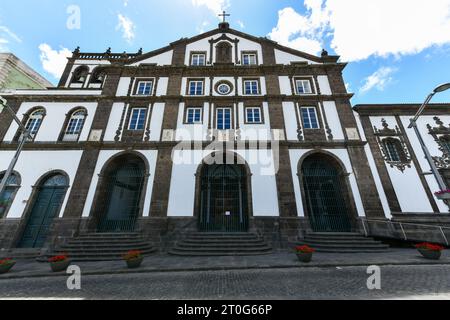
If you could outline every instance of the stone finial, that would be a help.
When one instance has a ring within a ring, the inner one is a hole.
[[[143,50],[144,49],[140,48],[137,53],[137,55],[142,55],[143,54]]]
[[[73,54],[79,54],[80,52],[80,48],[78,45],[73,52]]]
[[[324,49],[323,48],[321,55],[322,57],[326,57],[330,54],[327,53],[329,52],[327,51]]]
[[[106,50],[105,54],[111,54],[111,47],[110,47]]]

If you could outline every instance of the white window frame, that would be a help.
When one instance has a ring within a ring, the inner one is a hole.
[[[300,110],[300,114],[303,124],[304,129],[309,130],[314,130],[321,129],[321,127],[319,121],[318,112],[316,107],[312,106],[309,106],[305,107],[301,107]],[[317,122],[317,127],[313,127],[313,123],[310,111],[314,109],[314,114],[316,124]],[[307,123],[306,123],[305,124],[305,119],[303,113],[304,110],[307,110]],[[307,124],[310,126],[307,128]]]
[[[190,125],[193,124],[202,124],[203,122],[203,108],[199,107],[187,107],[186,112],[186,114],[185,123]],[[189,112],[192,111],[194,112],[193,121],[194,122],[189,122]],[[198,121],[195,120],[195,113],[198,112],[200,113],[200,120]]]
[[[66,127],[63,138],[63,141],[77,141],[83,129],[86,118],[86,112],[83,110],[76,110],[71,115]],[[69,131],[69,128],[71,128],[71,125],[74,121],[75,123],[73,131]]]
[[[188,85],[188,94],[191,96],[203,96],[204,94],[204,89],[205,91],[204,85],[204,81],[202,80],[189,80]],[[194,94],[191,93],[191,84],[192,84],[195,83],[195,87]],[[197,94],[198,88],[200,83],[201,85],[201,94]]]
[[[260,107],[245,107],[245,115],[246,123],[249,124],[261,124],[263,123],[262,114],[262,108]],[[259,113],[259,121],[255,121],[255,111],[256,109]],[[248,115],[248,111],[251,111],[253,120],[251,121],[249,121]]]
[[[25,126],[28,130],[30,136],[34,139],[38,133],[42,125],[44,116],[45,116],[45,110],[43,109],[39,109],[32,112],[26,122]],[[37,113],[41,113],[42,114],[37,114]]]
[[[205,66],[206,64],[206,54],[204,53],[193,53],[191,56],[191,66]],[[200,61],[200,57],[203,57],[203,64],[199,63]],[[197,61],[197,63],[194,63],[194,61]]]
[[[296,94],[299,95],[313,95],[314,93],[313,83],[311,79],[295,79],[295,86]],[[309,91],[311,92],[303,92],[303,93],[299,91],[299,85],[300,81],[302,84],[302,88],[305,89],[304,83],[308,83]]]
[[[249,66],[254,66],[258,64],[257,54],[255,53],[243,53],[242,56],[242,65]],[[245,63],[245,58],[248,57],[248,59],[249,63]],[[253,61],[252,59],[251,57],[253,57]]]
[[[152,80],[137,80],[136,94],[134,95],[139,96],[150,96],[153,94],[154,86],[154,81]],[[146,84],[145,87],[146,89],[147,87],[147,85],[150,84],[150,91],[147,95],[147,93],[145,93],[145,89],[144,88],[144,93],[140,93],[140,87],[142,83]]]
[[[226,130],[231,130],[233,127],[233,116],[232,112],[233,112],[232,108],[228,107],[219,107],[221,108],[216,108],[216,129],[225,131]],[[228,111],[230,115],[230,128],[226,129],[225,126],[226,123],[225,118],[225,111]],[[222,124],[223,129],[219,129],[219,111],[224,111],[223,115]]]
[[[261,90],[259,86],[259,81],[257,80],[244,80],[243,90],[244,95],[260,95]],[[246,89],[247,85],[245,84],[250,83],[251,83],[250,88],[251,93],[247,93]],[[256,83],[257,93],[253,92],[253,83]]]
[[[145,130],[147,115],[148,109],[146,108],[142,108],[136,107],[138,108],[133,108],[131,109],[129,121],[128,126],[128,130],[133,131],[140,131]],[[138,111],[138,113],[135,125],[133,126],[132,127],[133,115],[135,111]],[[144,118],[143,125],[142,129],[139,128],[139,124],[141,119],[142,119],[142,111],[144,114]]]

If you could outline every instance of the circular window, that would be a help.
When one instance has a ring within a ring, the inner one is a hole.
[[[217,84],[216,89],[217,93],[219,93],[221,95],[227,95],[231,93],[232,89],[232,87],[230,83],[226,82],[221,82]]]

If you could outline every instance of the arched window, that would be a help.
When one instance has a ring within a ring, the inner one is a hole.
[[[222,41],[217,45],[216,50],[216,62],[219,63],[232,63],[232,46],[229,42]]]
[[[80,66],[82,67],[79,67],[74,71],[71,83],[74,84],[84,84],[89,73],[89,71],[88,67],[84,66]]]
[[[444,136],[439,139],[441,144],[442,150],[445,154],[450,155],[450,136]]]
[[[25,125],[26,128],[29,132],[33,139],[35,138],[39,130],[45,115],[45,110],[41,108],[38,108],[30,114]]]
[[[402,162],[406,161],[407,156],[406,156],[401,144],[401,142],[397,139],[389,138],[387,138],[382,140],[384,150],[388,161],[393,162]]]
[[[7,181],[5,190],[0,194],[0,218],[6,217],[7,214],[14,200],[15,196],[17,192],[20,187],[20,177],[18,174],[15,173],[11,174]],[[0,182],[3,178],[5,173],[1,173],[0,176]]]
[[[86,110],[84,109],[78,109],[73,112],[72,112],[68,121],[63,135],[63,141],[78,141],[80,135],[84,125],[87,114]]]
[[[106,74],[105,70],[102,68],[98,68],[96,69],[95,69],[92,75],[90,82],[90,84],[103,85],[104,79],[105,81]]]

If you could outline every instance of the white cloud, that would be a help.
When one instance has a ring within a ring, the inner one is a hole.
[[[363,80],[363,85],[360,89],[358,93],[363,94],[375,88],[379,91],[383,91],[387,85],[393,82],[392,74],[398,70],[390,67],[382,67]]]
[[[11,39],[18,43],[22,43],[22,39],[18,36],[7,27],[5,26],[0,26],[0,51],[4,52],[5,51],[9,51],[8,43],[9,44],[10,43],[10,39]]]
[[[217,15],[218,14],[223,12],[221,11],[228,9],[230,6],[230,1],[228,0],[192,0],[192,4],[197,7],[202,6],[206,6],[213,13]]]
[[[325,39],[331,37],[331,46],[345,61],[353,61],[364,60],[371,56],[384,56],[393,55],[398,56],[418,53],[425,49],[435,45],[441,45],[450,43],[450,0],[434,0],[430,2],[419,0],[304,0],[306,10],[305,14],[301,14],[289,7],[280,11],[278,24],[269,35],[274,40],[297,49],[317,54]]]
[[[135,25],[133,21],[129,18],[121,14],[118,14],[118,24],[116,28],[116,30],[122,30],[122,37],[129,43],[130,43],[134,40],[135,36]]]
[[[44,43],[39,45],[40,52],[40,59],[43,67],[45,71],[46,71],[54,77],[58,79],[62,74],[64,70],[67,63],[67,58],[72,56],[72,52],[66,48],[61,48],[61,50],[53,50],[50,45]]]
[[[245,25],[243,21],[239,20],[238,19],[237,23],[241,29],[245,29]]]

